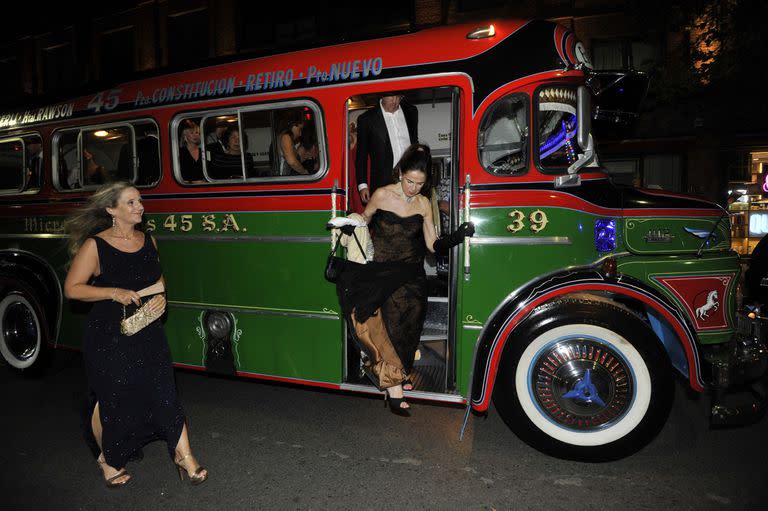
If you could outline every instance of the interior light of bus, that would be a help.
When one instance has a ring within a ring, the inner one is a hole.
[[[468,33],[466,37],[469,39],[480,39],[494,37],[496,33],[495,32],[495,28],[492,24],[486,27],[479,27]]]
[[[92,133],[97,137],[104,137],[108,136],[109,132],[105,130],[99,130]]]
[[[598,252],[608,252],[613,251],[616,247],[616,219],[599,219],[595,221],[594,236],[595,246]]]

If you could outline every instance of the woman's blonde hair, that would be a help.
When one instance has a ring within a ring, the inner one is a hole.
[[[110,227],[113,221],[111,216],[107,213],[106,208],[115,208],[121,195],[127,188],[134,188],[133,184],[123,181],[118,181],[105,184],[98,189],[89,197],[84,206],[70,216],[64,223],[65,232],[69,234],[68,251],[73,259],[86,239]]]

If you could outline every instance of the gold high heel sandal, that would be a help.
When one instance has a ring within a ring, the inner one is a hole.
[[[108,478],[104,476],[105,478],[106,486],[111,489],[121,487],[125,485],[129,482],[131,478],[129,473],[124,468],[119,470],[116,474]],[[103,453],[97,458],[97,462],[102,470],[103,474],[103,470],[102,466],[107,466],[106,461],[103,457]],[[128,478],[121,481],[116,480],[124,476]]]
[[[180,480],[184,482],[184,476],[189,477],[191,485],[195,486],[201,484],[206,481],[208,477],[208,473],[206,469],[202,466],[198,466],[194,473],[190,475],[187,470],[181,463],[192,454],[188,454],[177,460],[173,460],[178,469],[179,473]]]

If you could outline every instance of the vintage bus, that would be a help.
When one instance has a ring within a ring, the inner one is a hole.
[[[721,395],[730,385],[758,376],[765,368],[765,351],[753,335],[737,335],[738,256],[730,250],[728,214],[715,204],[682,195],[618,187],[601,171],[591,131],[595,79],[583,46],[562,26],[541,20],[503,20],[492,24],[444,26],[381,39],[305,50],[124,83],[89,96],[0,115],[0,352],[7,363],[20,370],[34,370],[50,347],[78,349],[87,305],[63,299],[61,284],[68,266],[62,222],[104,179],[128,179],[142,191],[146,210],[144,226],[158,240],[167,286],[168,309],[165,326],[176,367],[370,394],[379,392],[361,372],[361,353],[348,334],[334,287],[322,274],[333,236],[327,221],[348,212],[354,193],[354,122],[383,95],[400,95],[419,109],[418,139],[433,149],[436,228],[443,232],[471,219],[477,234],[447,256],[428,259],[429,309],[414,370],[415,388],[407,398],[464,405],[465,412],[487,413],[492,402],[511,429],[528,443],[551,455],[581,459],[617,459],[645,445],[664,424],[673,400],[675,375],[696,391]],[[276,144],[284,119],[300,117],[315,161],[302,173],[284,171]],[[184,166],[182,130],[197,125],[201,134],[202,174],[193,177]],[[217,129],[235,129],[242,144],[226,166],[217,161]],[[756,401],[741,409],[716,402],[716,418],[731,417],[763,405]]]

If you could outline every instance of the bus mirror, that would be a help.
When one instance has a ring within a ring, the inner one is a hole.
[[[589,143],[589,135],[591,131],[591,118],[592,114],[591,103],[591,96],[589,91],[586,86],[579,86],[577,90],[577,143],[582,150],[587,150]]]

